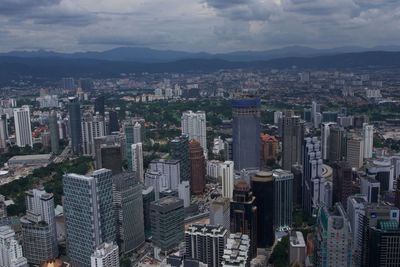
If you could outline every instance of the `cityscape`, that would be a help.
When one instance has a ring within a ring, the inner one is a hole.
[[[99,1],[98,8],[89,0],[75,6],[75,0],[54,1],[21,1],[0,3],[0,21],[11,27],[0,33],[0,267],[264,267],[400,267],[400,47],[396,36],[386,39],[368,35],[366,31],[384,23],[376,17],[368,18],[368,23],[356,22],[371,14],[387,14],[386,27],[379,36],[389,36],[395,24],[389,19],[399,7],[394,1],[354,1],[340,8],[341,1],[317,1],[310,7],[307,1],[224,1],[210,0],[173,3],[164,10],[171,12],[168,16],[161,11],[158,0],[150,1],[154,11],[160,11],[159,25],[154,25],[153,17],[143,9],[150,3],[126,3],[122,1]],[[314,37],[311,31],[331,31],[329,48],[321,40],[326,33]],[[246,20],[259,38],[249,38],[241,25]],[[137,22],[131,33],[123,32],[127,22]],[[363,37],[351,38],[355,23]],[[282,32],[275,29],[279,17],[287,19],[287,24],[278,25]],[[202,30],[207,26],[214,25],[214,37]],[[342,16],[342,24],[333,24],[334,14]],[[344,44],[334,25],[343,27]],[[221,30],[220,19],[225,19],[224,26],[236,34]],[[325,25],[324,15],[334,26]],[[103,38],[96,27],[104,27]],[[180,21],[181,31],[176,30],[176,21]],[[263,34],[277,41],[265,41]],[[71,33],[68,37],[60,38],[61,33]],[[87,38],[78,39],[82,30]],[[133,43],[129,37],[138,35]],[[305,26],[300,31],[296,24]]]

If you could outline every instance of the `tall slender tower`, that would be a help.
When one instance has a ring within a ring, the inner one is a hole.
[[[282,133],[283,137],[282,146],[282,161],[283,169],[290,171],[294,164],[302,164],[302,145],[304,137],[304,122],[302,122],[299,116],[294,116],[286,117],[286,115],[283,119],[283,128]]]
[[[69,104],[68,108],[69,112],[69,118],[70,130],[72,145],[72,150],[74,154],[81,154],[82,148],[82,137],[81,132],[82,134],[81,125],[81,116],[80,105],[79,101],[77,97],[69,97]]]
[[[49,125],[51,141],[51,150],[53,154],[58,154],[59,150],[59,134],[58,123],[57,114],[55,110],[51,111],[49,119]]]
[[[180,170],[181,180],[184,181],[189,181],[190,179],[190,171],[189,150],[189,143],[188,136],[186,135],[182,135],[170,141],[170,154],[173,159],[181,161],[180,162]]]
[[[199,111],[195,112],[188,110],[190,111],[186,111],[182,114],[181,121],[182,134],[188,135],[189,139],[190,140],[194,139],[199,142],[205,153],[207,151],[206,128],[206,115],[204,111]]]
[[[206,180],[205,179],[205,159],[203,149],[198,141],[194,140],[191,140],[189,144],[189,157],[191,165],[191,180],[192,184],[191,188],[193,193],[196,194],[200,194],[204,192]]]
[[[24,106],[21,108],[15,108],[14,111],[15,130],[16,132],[16,142],[19,147],[25,147],[26,145],[33,146],[32,135],[30,116],[30,111],[28,106]]]
[[[0,117],[0,152],[3,152],[7,150],[8,128],[7,130],[7,116],[6,114],[2,114]]]
[[[143,154],[142,143],[131,144],[131,156],[132,160],[131,164],[132,168],[132,171],[135,172],[136,177],[139,181],[143,183],[144,181],[144,175],[143,158]]]
[[[95,138],[101,137],[105,136],[106,130],[105,124],[104,117],[100,115],[84,114],[84,115],[83,119],[81,123],[83,148],[83,154],[85,155],[92,156],[94,157],[96,152],[95,149]]]
[[[366,159],[372,158],[373,146],[373,134],[374,130],[373,125],[370,125],[366,123],[364,123],[363,126],[363,139],[364,147],[363,151],[364,153],[363,157]]]
[[[233,158],[235,170],[238,171],[249,168],[253,168],[260,169],[260,151],[261,147],[260,140],[260,112],[261,100],[257,97],[248,97],[246,98],[236,99],[232,101],[232,110],[233,120],[232,124],[233,128]]]

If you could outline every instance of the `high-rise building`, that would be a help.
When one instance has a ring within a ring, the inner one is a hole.
[[[112,242],[110,243],[102,243],[100,246],[96,247],[96,248],[91,256],[91,267],[118,267],[120,266],[119,259],[119,250],[118,246],[112,243]]]
[[[150,208],[150,203],[154,201],[155,201],[155,197],[154,188],[150,186],[151,187],[144,187],[142,191],[143,207],[143,213],[144,225],[145,237],[148,238],[151,236],[151,227]]]
[[[224,142],[224,148],[225,156],[225,160],[233,160],[233,139],[231,138],[226,138]]]
[[[302,232],[297,231],[293,231],[290,233],[289,242],[290,240],[289,249],[289,262],[290,266],[297,266],[294,264],[298,264],[301,266],[305,266],[306,254],[307,256],[306,252],[307,248],[306,245]]]
[[[69,97],[69,103],[68,107],[69,115],[69,124],[72,146],[72,150],[74,154],[81,154],[82,150],[82,135],[81,114],[80,105],[79,101],[77,97]]]
[[[203,149],[204,153],[208,152],[207,151],[206,127],[206,113],[203,111],[199,111],[195,112],[188,110],[190,111],[185,111],[182,115],[181,120],[181,124],[182,134],[184,135],[188,135],[189,139],[190,140],[194,139],[194,140],[198,141]]]
[[[206,182],[205,175],[205,170],[206,166],[204,153],[200,143],[194,139],[189,142],[189,157],[191,169],[191,189],[193,194],[202,194],[204,191]]]
[[[359,232],[360,220],[360,216],[362,213],[367,203],[367,200],[365,196],[361,194],[351,195],[347,200],[347,213],[349,221],[352,231],[352,235],[353,241],[352,245],[353,263],[357,262],[356,261],[355,259],[360,256],[359,255],[360,253],[359,249],[357,252],[358,241],[357,240]]]
[[[101,96],[96,97],[94,106],[94,110],[95,114],[99,113],[98,114],[104,117],[105,113],[105,99],[104,95],[99,95]]]
[[[364,153],[363,151],[364,147],[363,141],[360,137],[353,136],[347,139],[347,153],[346,151],[347,160],[352,168],[358,169],[362,167],[363,163],[363,159]]]
[[[153,171],[148,169],[145,174],[145,179],[144,177],[145,185],[148,187],[153,187],[155,196],[155,198],[157,201],[160,197],[160,193],[169,189],[169,184],[166,176],[160,171]]]
[[[321,124],[321,146],[322,156],[323,160],[327,160],[330,152],[330,131],[332,126],[335,125],[336,125],[336,123],[330,122],[326,122]]]
[[[257,207],[257,236],[256,234],[257,242],[257,247],[262,248],[266,248],[267,246],[271,246],[274,242],[274,217],[275,213],[274,210],[276,203],[274,203],[274,178],[272,172],[259,172],[251,178],[251,186],[253,193],[255,197],[255,203]]]
[[[15,232],[12,230],[10,226],[0,226],[0,266],[5,267],[24,267],[28,266],[27,259],[23,255],[22,246],[18,242],[16,238]]]
[[[249,185],[243,180],[239,180],[235,185],[233,193],[233,197],[231,201],[231,211],[230,215],[231,227],[230,226],[231,233],[239,233],[247,235],[250,237],[250,257],[252,258],[256,257],[257,253],[257,207],[255,201],[255,197],[250,189]]]
[[[131,145],[131,157],[132,161],[131,165],[132,167],[132,171],[135,172],[136,176],[136,177],[139,181],[143,183],[144,181],[144,175],[143,156],[143,152],[142,143],[136,143]]]
[[[163,187],[167,189],[175,190],[179,190],[178,189],[180,182],[180,162],[181,161],[177,160],[176,160],[154,159],[156,160],[151,161],[149,165],[149,169],[153,171],[160,172],[165,176],[165,183]]]
[[[332,211],[323,206],[319,210],[317,220],[315,261],[315,265],[323,267],[345,266],[352,267],[352,231],[346,212],[340,203],[336,203]]]
[[[61,83],[62,88],[65,90],[71,90],[75,89],[75,85],[74,78],[68,77],[64,77],[66,78],[62,78]]]
[[[126,149],[126,157],[128,164],[128,170],[132,171],[133,168],[132,163],[132,153],[131,148],[132,150],[132,144],[135,144],[143,142],[143,137],[141,124],[137,121],[134,120],[127,122],[123,125],[125,137]]]
[[[222,264],[223,267],[231,267],[235,266],[240,267],[249,267],[252,256],[251,240],[249,236],[245,234],[238,233],[234,233],[229,235],[226,244],[223,257]]]
[[[220,171],[221,175],[222,191],[222,197],[232,199],[233,192],[234,186],[234,162],[232,161],[225,161],[221,166]]]
[[[153,245],[157,248],[156,251],[165,253],[174,248],[178,246],[184,239],[184,213],[183,200],[179,199],[175,197],[166,197],[155,201],[150,204],[151,230]]]
[[[347,209],[347,199],[352,193],[352,169],[348,162],[342,161],[334,164],[333,167],[333,203],[340,202],[345,209]]]
[[[302,202],[303,182],[303,166],[298,164],[294,164],[296,165],[293,165],[291,171],[293,174],[293,201],[294,205],[301,207],[302,206]]]
[[[55,218],[54,201],[53,195],[41,189],[34,189],[26,192],[26,206],[27,210],[26,215],[21,218],[23,249],[23,253],[29,263],[38,265],[49,259],[56,258],[58,255],[58,250]]]
[[[328,151],[327,160],[330,162],[340,161],[344,159],[346,150],[345,129],[336,125],[332,125],[330,128],[330,132],[328,144],[329,149]]]
[[[189,143],[188,136],[186,135],[182,135],[170,141],[170,154],[172,159],[179,160],[180,162],[180,170],[181,180],[184,181],[190,181],[190,171],[189,150]]]
[[[361,194],[365,195],[369,203],[378,203],[380,194],[380,182],[376,180],[373,178],[366,176],[368,177],[361,177]]]
[[[203,225],[195,224],[190,226],[185,232],[185,256],[199,261],[206,264],[211,267],[221,267],[225,246],[228,236],[228,232],[223,226],[219,225]]]
[[[122,172],[122,158],[121,145],[116,143],[114,144],[104,144],[100,145],[100,149],[99,147],[100,152],[98,155],[96,152],[96,162],[99,164],[95,167],[98,169],[103,168],[109,169],[111,170],[113,174],[117,174],[121,172]]]
[[[269,161],[275,162],[277,160],[279,143],[277,139],[273,136],[268,135],[262,133],[260,139],[261,137],[261,154],[262,168],[266,168],[267,165]]]
[[[363,151],[364,155],[362,156],[366,159],[372,158],[373,146],[373,139],[374,129],[373,125],[370,125],[366,123],[364,123],[363,126],[363,142],[364,146]]]
[[[5,152],[7,149],[8,130],[7,123],[7,115],[5,114],[1,114],[0,117],[0,152]]]
[[[274,229],[278,231],[287,231],[291,228],[292,224],[293,200],[293,173],[279,169],[273,170],[274,186],[274,202],[273,200],[274,205],[273,209],[274,213],[273,220],[274,218]],[[256,196],[256,203],[257,201],[257,194]]]
[[[178,197],[184,201],[184,208],[188,208],[191,204],[191,200],[190,185],[189,181],[182,181],[178,186]]]
[[[90,266],[91,256],[96,247],[105,242],[113,242],[116,236],[114,211],[113,206],[112,171],[105,169],[101,169],[93,172],[92,176],[87,176],[69,173],[63,176],[64,202],[65,225],[66,229],[68,254],[73,264],[79,266]]]
[[[323,187],[325,183],[324,178],[322,174],[322,170],[323,162],[321,152],[320,142],[317,137],[309,138],[309,137],[304,139],[304,146],[303,183],[303,192],[302,196],[303,204],[303,209],[308,215],[312,215],[317,209],[320,203],[323,198]]]
[[[286,117],[286,115],[283,119],[282,142],[282,165],[284,170],[290,171],[294,164],[302,164],[302,145],[304,137],[304,122],[302,122],[299,116]]]
[[[51,150],[53,154],[58,154],[59,152],[59,138],[58,123],[57,125],[58,120],[56,111],[52,110],[49,117],[49,124],[51,143]]]
[[[31,124],[30,117],[30,113],[29,106],[24,106],[21,108],[16,108],[12,111],[14,111],[15,132],[16,138],[16,142],[17,146],[21,147],[25,147],[26,145],[31,146],[33,145],[32,136]]]
[[[371,160],[367,162],[366,167],[366,171],[368,176],[372,177],[380,183],[380,190],[383,192],[392,192],[394,189],[394,167],[390,159],[378,159],[371,161]]]
[[[94,157],[96,152],[95,149],[95,138],[101,137],[105,136],[106,132],[105,126],[104,117],[100,115],[84,114],[81,124],[82,134],[82,142],[83,154]]]
[[[228,198],[222,198],[222,197],[212,201],[210,205],[210,214],[209,216],[211,225],[222,225],[229,233],[230,231],[230,199]]]
[[[108,112],[109,120],[109,129],[110,133],[121,131],[120,130],[118,119],[118,115],[116,111],[112,110]]]
[[[124,173],[112,176],[113,182],[113,199],[117,229],[117,242],[120,248],[120,253],[126,253],[135,250],[145,242],[143,203],[142,192],[142,185],[135,181],[132,173]]]
[[[233,144],[233,158],[235,170],[238,171],[248,168],[260,168],[260,148],[261,150],[260,141],[260,110],[261,102],[259,97],[248,97],[246,98],[236,99],[232,101],[232,108],[233,120],[232,124]]]

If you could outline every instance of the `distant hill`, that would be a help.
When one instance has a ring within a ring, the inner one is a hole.
[[[53,57],[20,57],[0,56],[0,81],[6,81],[24,76],[41,77],[49,79],[57,79],[68,76],[79,77],[117,77],[120,73],[163,72],[209,72],[224,69],[236,69],[241,68],[246,69],[289,68],[295,66],[301,69],[332,69],[355,68],[400,68],[400,52],[381,52],[346,53],[342,54],[310,57],[292,57],[250,62],[238,61],[229,61],[221,59],[186,59],[169,62],[148,63],[91,59],[77,59]]]

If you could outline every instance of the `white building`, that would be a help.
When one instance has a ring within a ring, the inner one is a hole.
[[[367,159],[372,158],[373,146],[373,139],[374,129],[373,125],[370,125],[366,123],[364,123],[363,126],[363,133],[364,151],[364,158]]]
[[[239,233],[230,234],[225,247],[222,263],[222,267],[245,267],[249,266],[250,258],[250,240],[249,236]]]
[[[24,106],[21,108],[15,108],[14,111],[15,130],[16,132],[16,140],[17,146],[21,147],[25,147],[26,145],[33,146],[32,135],[30,116],[30,111],[28,106]]]
[[[184,206],[185,208],[189,207],[191,203],[190,192],[190,182],[188,181],[183,181],[179,184],[178,189],[178,194],[179,198],[183,200],[184,202]]]
[[[274,114],[274,124],[277,125],[278,125],[279,121],[283,118],[283,112],[279,111],[275,111]]]
[[[158,171],[162,173],[165,177],[167,184],[168,189],[174,190],[178,190],[178,187],[181,179],[180,178],[180,164],[179,160],[171,160],[157,159],[159,160],[154,160],[150,162],[149,169],[153,171]]]
[[[28,266],[27,259],[23,257],[22,247],[16,239],[15,233],[10,226],[1,226],[0,229],[0,266],[5,267],[24,267]]]
[[[290,266],[294,266],[295,262],[296,263],[300,264],[300,266],[304,266],[305,265],[306,253],[306,246],[304,238],[302,233],[298,231],[293,231],[295,232],[291,232],[290,236],[289,257],[289,262]]]
[[[189,140],[194,139],[198,141],[202,147],[204,151],[205,155],[207,150],[206,129],[206,115],[204,111],[199,111],[195,112],[191,111],[187,111],[182,114],[181,121],[182,134],[185,134],[189,136]]]
[[[352,137],[347,140],[347,160],[353,169],[354,168],[358,169],[363,165],[363,161],[364,151],[363,153],[364,148],[364,144],[362,139],[358,137]]]
[[[104,243],[97,247],[96,249],[92,255],[91,258],[91,267],[119,267],[119,251],[118,246],[112,243]]]
[[[169,185],[167,180],[165,176],[161,171],[157,171],[147,170],[145,174],[145,184],[147,187],[152,186],[154,189],[155,196],[155,200],[159,199],[160,192],[162,192],[169,189]]]
[[[225,161],[221,166],[221,173],[222,193],[222,197],[232,199],[234,186],[234,162],[232,161]]]
[[[102,137],[105,136],[106,131],[106,127],[104,119],[104,117],[100,115],[85,114],[83,118],[81,123],[82,133],[82,140],[83,154],[86,155],[91,156],[95,156],[95,152],[94,139],[98,137]]]
[[[142,143],[136,143],[131,145],[132,161],[132,171],[136,173],[136,176],[139,181],[143,183],[144,181],[144,175],[143,156],[143,152]]]
[[[46,95],[35,99],[37,100],[35,101],[39,102],[40,106],[40,108],[53,108],[58,107],[58,96],[56,95]]]
[[[221,164],[223,164],[223,162],[216,160],[208,160],[207,163],[207,176],[214,179],[217,179],[222,176],[221,175],[220,170],[221,172]]]
[[[322,156],[323,160],[327,160],[328,159],[329,151],[329,142],[330,132],[331,126],[337,124],[332,122],[331,122],[321,123],[321,144]]]

